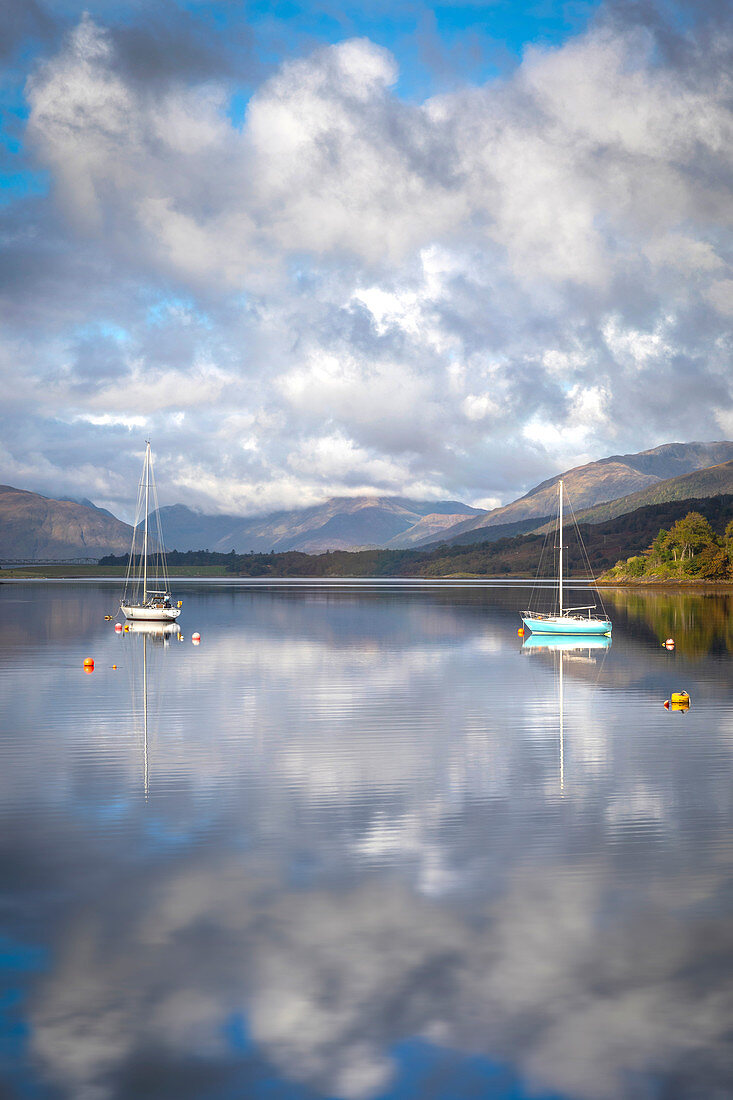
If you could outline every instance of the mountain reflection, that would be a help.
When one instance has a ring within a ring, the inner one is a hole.
[[[616,621],[620,615],[631,623],[646,627],[649,633],[659,639],[660,644],[668,637],[674,638],[677,647],[687,656],[699,658],[713,653],[733,653],[733,595],[728,591],[717,592],[708,590],[699,591],[643,591],[618,589],[604,591],[603,597]]]
[[[11,1077],[21,1094],[101,1100],[265,1095],[393,1100],[408,1096],[612,1099],[725,1095],[731,1079],[731,894],[730,685],[719,661],[672,655],[618,621],[610,649],[517,639],[518,593],[229,589],[187,592],[183,631],[201,630],[201,647],[99,628],[64,642],[58,655],[45,639],[44,602],[78,598],[71,589],[42,590],[35,608],[36,650],[0,660],[0,693],[10,732],[0,796],[6,937],[18,957],[47,960],[8,972],[9,1022],[22,1036]],[[662,707],[672,667],[694,696],[689,715],[671,716]],[[406,1083],[416,1066],[435,1065],[435,1078],[410,1092]],[[96,670],[85,677],[77,659],[94,641]],[[494,1083],[477,1093],[478,1070]]]

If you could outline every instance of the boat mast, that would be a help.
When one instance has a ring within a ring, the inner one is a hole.
[[[563,480],[559,480],[559,614],[562,618],[563,612]]]
[[[146,440],[145,477],[145,510],[144,527],[143,550],[143,577],[144,581],[143,598],[143,607],[147,602],[147,564],[148,542],[148,527],[149,493],[150,461],[150,442]]]

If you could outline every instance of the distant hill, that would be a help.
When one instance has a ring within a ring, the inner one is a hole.
[[[549,516],[533,517],[503,524],[499,523],[470,529],[458,535],[454,535],[448,539],[442,539],[433,537],[424,540],[418,544],[420,548],[429,549],[446,542],[451,546],[472,545],[478,542],[494,542],[498,540],[536,531],[540,523],[556,521],[556,517]]]
[[[576,513],[577,522],[598,524],[635,511],[641,507],[667,502],[707,498],[733,493],[733,460],[660,482],[646,489],[607,503]]]
[[[523,496],[509,504],[464,521],[445,531],[442,537],[431,541],[452,541],[468,532],[482,530],[481,539],[487,538],[485,529],[500,524],[507,524],[535,517],[539,520],[555,513],[557,505],[557,483],[562,478],[576,514],[604,502],[614,501],[654,486],[661,482],[708,467],[733,460],[733,441],[665,444],[639,453],[613,456],[577,467],[542,482]]]
[[[308,553],[380,546],[403,547],[438,531],[445,525],[453,526],[457,518],[482,514],[481,510],[455,501],[426,502],[397,497],[360,496],[352,498],[333,498],[320,505],[250,518],[198,513],[182,505],[160,508],[160,514],[166,545],[180,551],[204,549],[226,553],[233,549],[239,553],[297,550]]]
[[[133,528],[100,509],[71,501],[60,501],[31,492],[4,485],[0,487],[0,558],[7,560],[17,559],[58,560],[79,557],[97,558],[110,553],[121,554],[129,550]]]

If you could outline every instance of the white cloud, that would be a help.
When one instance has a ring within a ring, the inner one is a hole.
[[[395,475],[471,501],[512,497],[567,463],[669,441],[669,408],[657,395],[694,389],[706,398],[689,406],[689,437],[711,438],[733,409],[729,364],[731,206],[728,186],[732,129],[723,31],[713,52],[688,49],[683,65],[663,62],[651,31],[601,25],[555,48],[528,51],[513,75],[410,104],[396,94],[397,64],[388,50],[366,39],[348,40],[284,63],[254,91],[241,129],[229,123],[224,83],[173,81],[154,90],[125,71],[104,28],[85,16],[63,47],[28,78],[28,139],[51,176],[78,271],[19,289],[1,361],[9,377],[23,361],[22,402],[34,423],[5,433],[18,465],[29,466],[29,438],[43,435],[49,412],[113,437],[116,417],[145,415],[163,450],[175,454],[166,417],[187,413],[186,429],[197,439],[196,477],[185,477],[188,496],[224,509],[283,503],[339,491],[347,480],[381,490]],[[297,457],[317,440],[350,440],[341,472],[335,450],[316,486]],[[104,332],[79,347],[70,334],[100,315],[129,334],[123,348],[104,344]],[[191,301],[184,310],[163,310],[151,325],[140,285]],[[231,427],[236,416],[257,420],[236,439]]]

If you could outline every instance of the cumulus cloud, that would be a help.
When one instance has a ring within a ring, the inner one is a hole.
[[[62,423],[74,418],[78,440],[116,452],[133,482],[129,432],[110,421],[127,404],[128,424],[143,416],[171,477],[163,495],[220,509],[262,510],[263,494],[275,504],[369,489],[393,492],[396,469],[405,493],[506,499],[566,465],[679,438],[673,412],[692,394],[684,436],[712,439],[731,416],[730,335],[731,29],[721,12],[703,14],[672,50],[660,20],[634,21],[619,8],[603,12],[588,30],[556,47],[526,49],[522,62],[506,77],[410,103],[397,94],[397,59],[375,41],[353,38],[283,62],[253,89],[241,127],[230,119],[231,86],[188,44],[164,80],[132,65],[130,43],[121,32],[87,15],[29,77],[27,144],[50,177],[51,197],[28,204],[7,243],[16,276],[5,283],[5,349],[21,348],[26,379],[23,427],[10,425],[6,440],[15,464],[33,468],[29,441],[64,430],[50,423],[43,379],[66,369],[81,384],[56,400]],[[312,478],[294,455],[310,453],[314,440],[337,439],[360,468],[338,478],[335,466]],[[177,473],[168,419],[173,412],[196,445],[200,489]],[[40,445],[57,481],[75,477],[73,447]],[[198,411],[190,374],[204,361],[223,385],[209,388]],[[126,332],[126,346],[114,348],[103,330],[80,341],[78,331],[101,319]],[[180,371],[179,401],[161,402],[159,380]],[[231,445],[232,414],[248,418],[247,446]],[[117,387],[98,384],[118,362]],[[50,487],[40,461],[35,487]],[[84,435],[82,414],[99,433]]]

